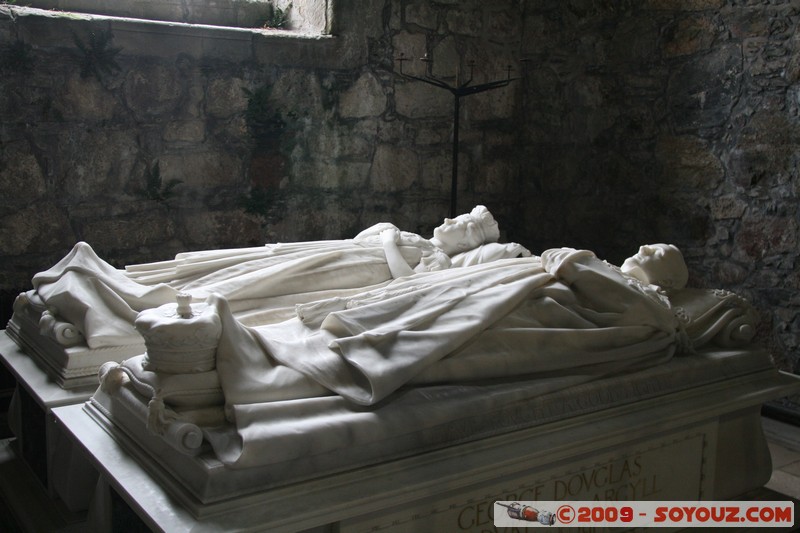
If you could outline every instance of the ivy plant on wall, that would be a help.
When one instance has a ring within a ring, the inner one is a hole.
[[[0,70],[7,70],[22,74],[28,74],[32,72],[33,68],[34,58],[32,52],[32,47],[21,40],[17,40],[4,48],[0,53]]]
[[[271,7],[271,11],[269,16],[263,25],[263,28],[268,29],[287,29],[289,22],[289,12],[292,6],[291,2],[286,8],[282,9],[272,4]]]
[[[73,33],[73,40],[81,55],[80,57],[81,77],[86,78],[93,75],[101,82],[105,76],[110,75],[121,69],[116,61],[116,57],[123,48],[111,46],[114,37],[110,30],[102,32],[91,32],[88,37],[88,40],[85,44],[77,35]]]
[[[171,198],[175,196],[174,188],[184,182],[180,179],[172,179],[164,183],[160,169],[160,165],[157,160],[153,165],[145,171],[145,187],[137,190],[138,196],[154,201],[165,203]]]
[[[253,90],[243,87],[242,90],[247,98],[247,107],[245,111],[245,119],[249,133],[256,141],[269,139],[273,138],[281,132],[286,126],[280,112],[274,109],[270,101],[270,97],[272,89],[271,85],[263,85]]]
[[[277,108],[272,98],[272,85],[265,84],[253,89],[241,88],[248,100],[244,115],[248,133],[252,140],[249,171],[250,189],[247,196],[242,198],[241,204],[246,212],[260,216],[265,222],[280,213],[283,205],[281,183],[286,171],[287,161],[285,154],[287,140],[291,138],[291,131],[284,117],[291,119],[295,114]]]

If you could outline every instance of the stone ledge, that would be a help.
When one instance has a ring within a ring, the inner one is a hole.
[[[244,35],[256,35],[268,38],[311,40],[330,39],[333,35],[308,31],[271,29],[215,24],[192,23],[164,20],[159,20],[66,11],[7,5],[0,5],[0,15],[15,20],[21,17],[43,17],[54,19],[76,21],[107,21],[113,24],[150,27],[153,32],[164,31],[182,31],[187,34],[228,33]]]
[[[35,8],[1,5],[0,10],[0,24],[6,19],[21,25],[20,37],[27,41],[24,37],[28,33],[36,38],[37,46],[62,47],[73,42],[74,25],[79,24],[101,25],[113,32],[115,37],[114,44],[123,48],[123,54],[130,53],[158,56],[172,56],[183,53],[195,57],[232,59],[237,60],[257,59],[261,60],[280,55],[281,63],[296,63],[299,56],[309,55],[305,47],[314,46],[314,57],[335,58],[339,53],[331,43],[337,42],[336,36],[328,34],[314,34],[295,31],[183,23],[48,10]],[[273,54],[268,50],[279,46],[280,54]]]
[[[271,10],[270,3],[263,0],[216,0],[212,2],[205,0],[26,0],[25,6],[51,10],[96,14],[143,19],[242,27],[257,27],[267,19]]]

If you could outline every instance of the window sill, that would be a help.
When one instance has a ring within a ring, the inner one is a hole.
[[[222,59],[236,61],[255,61],[263,63],[303,66],[341,66],[342,57],[338,49],[336,36],[328,34],[311,34],[288,30],[232,27],[98,15],[7,5],[0,5],[0,24],[11,22],[19,27],[17,34],[23,41],[35,43],[37,47],[72,47],[75,34],[82,38],[84,34],[95,29],[110,30],[114,37],[114,47],[122,47],[122,54],[130,54],[167,57],[183,54],[200,59]],[[308,54],[308,46],[314,48],[314,53]]]
[[[0,6],[0,15],[17,21],[20,17],[42,17],[59,20],[80,21],[105,21],[118,26],[151,26],[154,32],[175,32],[205,34],[212,32],[228,33],[232,35],[256,35],[268,38],[311,40],[330,39],[332,35],[289,30],[262,28],[255,28],[178,22],[94,14],[26,7],[7,4]]]

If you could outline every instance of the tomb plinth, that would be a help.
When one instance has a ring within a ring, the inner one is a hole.
[[[86,403],[52,409],[73,447],[85,453],[100,477],[91,515],[97,530],[111,529],[116,508],[153,529],[336,530],[341,531],[482,530],[492,500],[730,499],[762,486],[771,476],[770,456],[760,425],[761,403],[799,391],[798,378],[777,371],[768,353],[751,343],[758,316],[746,301],[729,292],[686,288],[687,270],[679,250],[670,244],[645,245],[619,268],[585,250],[553,248],[539,256],[505,257],[451,269],[450,253],[496,239],[496,224],[484,208],[443,224],[429,241],[382,223],[351,240],[288,244],[250,250],[198,253],[121,272],[98,258],[87,244],[79,243],[58,265],[33,277],[36,290],[19,296],[10,328],[26,350],[25,338],[54,342],[63,353],[84,344],[97,351],[67,358],[87,370],[106,349],[122,346],[135,352],[99,365],[99,386]],[[400,251],[406,240],[416,244],[414,269]],[[160,283],[182,273],[175,286]]]
[[[16,381],[14,393],[9,409],[9,424],[16,439],[15,448],[17,452],[53,498],[63,501],[70,511],[77,512],[87,509],[96,476],[95,471],[87,466],[79,454],[74,453],[72,442],[66,439],[53,418],[52,410],[57,407],[81,403],[87,400],[96,388],[96,375],[94,385],[65,390],[30,357],[4,332],[0,330],[0,361],[8,370]]]
[[[119,394],[96,393],[88,403],[55,409],[54,414],[76,444],[85,449],[104,480],[145,523],[165,529],[225,524],[225,528],[288,531],[336,526],[339,531],[481,531],[491,522],[487,514],[494,500],[719,500],[733,498],[764,485],[771,475],[771,460],[761,427],[760,410],[762,402],[800,390],[797,378],[775,370],[767,353],[760,349],[705,351],[635,373],[612,377],[480,411],[467,395],[446,408],[461,414],[431,430],[408,428],[405,436],[388,442],[366,438],[343,449],[249,469],[232,469],[222,464],[208,449],[201,449],[193,456],[179,452],[159,437],[144,430],[145,405],[138,405],[134,390],[123,384]],[[408,406],[407,417],[423,417],[431,406]],[[472,406],[468,416],[463,414],[463,405]]]
[[[19,295],[14,304],[14,313],[8,323],[5,332],[24,352],[28,356],[36,362],[54,384],[65,390],[74,390],[79,395],[97,386],[97,373],[100,366],[107,361],[121,361],[127,358],[144,352],[144,342],[98,348],[90,348],[71,324],[61,321],[47,312],[43,305],[37,305],[34,290]]]

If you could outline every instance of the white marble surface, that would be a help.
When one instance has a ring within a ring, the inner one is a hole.
[[[42,408],[46,410],[54,407],[82,402],[89,398],[98,386],[96,381],[92,385],[77,389],[68,390],[63,388],[40,367],[34,360],[21,350],[3,329],[0,333],[0,359],[14,376],[19,384],[24,387]]]
[[[9,407],[8,420],[13,433],[26,451],[23,455],[35,470],[42,472],[42,479],[51,498],[59,502],[73,512],[86,510],[96,475],[94,471],[86,468],[84,457],[75,453],[72,442],[64,439],[60,428],[52,421],[51,410],[56,407],[81,403],[88,399],[96,389],[96,385],[77,389],[64,389],[30,357],[19,349],[17,344],[0,330],[0,361],[13,375],[17,383],[14,400]],[[30,397],[39,409],[40,421],[23,421],[20,393]]]
[[[120,362],[126,358],[144,353],[143,338],[133,327],[137,313],[173,302],[177,291],[186,292],[198,303],[213,294],[220,295],[232,304],[237,319],[246,324],[273,323],[293,316],[296,304],[352,294],[384,285],[395,277],[450,268],[451,258],[497,240],[499,231],[492,215],[482,206],[477,206],[472,212],[444,222],[430,240],[398,229],[389,223],[378,223],[352,239],[274,244],[251,248],[180,253],[172,260],[117,269],[97,256],[88,244],[80,242],[58,263],[32,278],[33,289],[17,296],[8,331],[24,350],[33,357],[65,388],[79,388],[93,383],[99,367],[107,361]],[[488,261],[530,252],[519,245],[510,245],[475,257]],[[171,372],[181,366],[153,354],[154,365]],[[207,370],[213,368],[213,358],[205,358],[200,366]]]
[[[300,499],[315,500],[330,511],[302,522],[304,527],[319,525],[324,515],[337,520],[354,519],[371,511],[395,506],[428,505],[420,499],[445,497],[449,493],[464,494],[466,499],[486,496],[485,490],[504,490],[511,483],[533,483],[541,478],[561,479],[572,470],[634,454],[654,453],[654,462],[663,451],[663,459],[702,448],[702,457],[693,457],[694,464],[703,464],[703,481],[691,494],[674,494],[680,498],[729,498],[762,485],[769,478],[770,464],[758,422],[761,402],[798,390],[797,378],[777,373],[763,356],[726,360],[732,352],[720,352],[705,371],[706,383],[697,384],[697,367],[672,368],[676,378],[669,393],[664,388],[670,381],[650,374],[609,389],[591,383],[531,404],[534,414],[544,417],[542,424],[400,458],[379,460],[370,466],[358,462],[342,473],[320,471],[303,473],[304,464],[326,468],[317,457],[302,457],[296,462],[242,471],[227,470],[207,454],[194,459],[170,455],[161,449],[145,450],[147,439],[135,433],[135,420],[122,430],[89,405],[85,406],[123,448],[175,499],[201,522],[218,515],[242,524],[248,520],[278,526],[284,518],[280,511],[301,504]],[[205,468],[209,474],[206,487],[227,488],[228,497],[201,504],[186,483],[198,483]],[[278,472],[296,469],[299,477],[268,489],[253,492],[253,478],[263,481]],[[699,438],[702,446],[678,450],[671,443]],[[76,435],[86,448],[94,447],[94,436]],[[356,446],[355,451],[339,452],[340,457],[364,452]],[[470,487],[480,487],[478,496],[472,495]],[[103,469],[114,470],[114,464],[104,464]],[[119,410],[114,422],[124,421]],[[527,412],[525,404],[519,404],[519,412]],[[521,421],[513,415],[504,422]],[[574,465],[560,470],[565,461]],[[250,484],[249,494],[241,490]]]
[[[576,473],[636,459],[641,466],[635,479],[628,480],[637,487],[637,496],[662,488],[678,499],[728,499],[764,484],[772,471],[760,426],[759,406],[764,400],[799,390],[797,378],[772,372],[756,372],[634,403],[554,421],[548,424],[310,480],[204,505],[185,493],[176,479],[146,456],[137,442],[111,426],[104,428],[90,418],[83,405],[60,407],[53,412],[72,439],[88,452],[96,468],[150,526],[157,530],[236,530],[295,531],[337,522],[343,531],[365,531],[377,526],[391,526],[402,532],[411,522],[415,531],[440,531],[449,524],[451,531],[484,500],[503,499],[515,489],[539,490],[542,497],[568,485]],[[593,486],[590,491],[623,490],[621,484]],[[465,531],[481,531],[477,522]],[[678,458],[683,466],[669,464]],[[436,519],[419,521],[421,516]]]
[[[303,401],[301,406],[274,402],[258,407],[250,419],[238,419],[238,428],[192,428],[187,418],[176,420],[174,430],[157,435],[150,431],[150,397],[139,395],[130,383],[109,394],[99,389],[90,402],[105,423],[124,428],[154,461],[170,472],[196,498],[207,503],[226,498],[233,492],[243,494],[349,468],[357,467],[508,432],[632,405],[643,405],[671,394],[683,394],[724,381],[732,384],[755,375],[778,376],[767,353],[759,349],[715,351],[674,359],[667,363],[633,373],[588,382],[569,376],[484,384],[420,387],[406,391],[386,404],[370,408],[349,405],[334,396]],[[184,449],[182,436],[189,431],[207,436],[215,449]],[[246,444],[254,462],[249,468],[225,460],[228,447],[237,451]],[[257,441],[236,441],[239,434]],[[200,454],[201,462],[187,456]]]
[[[759,482],[766,457],[760,430],[753,427],[753,412],[778,389],[789,390],[795,383],[776,373],[767,355],[758,349],[692,354],[703,345],[749,342],[739,331],[750,324],[749,306],[726,293],[692,292],[688,305],[672,306],[672,293],[606,263],[587,250],[551,249],[536,257],[509,259],[457,269],[403,275],[380,288],[298,304],[293,319],[247,327],[233,308],[244,298],[261,309],[268,298],[295,295],[288,282],[306,284],[319,277],[326,285],[335,278],[328,253],[335,249],[354,285],[365,282],[353,267],[355,241],[290,244],[301,248],[309,276],[299,276],[270,250],[258,249],[253,265],[236,255],[221,258],[233,262],[233,301],[214,294],[206,301],[223,332],[199,362],[191,359],[188,370],[192,376],[213,372],[223,396],[197,398],[197,387],[180,391],[181,399],[192,395],[192,405],[182,405],[142,378],[145,370],[170,374],[185,367],[183,359],[172,360],[174,346],[193,354],[195,325],[182,319],[169,322],[166,352],[150,336],[143,372],[120,363],[102,367],[102,383],[85,410],[199,519],[230,513],[232,496],[249,521],[260,498],[272,499],[290,484],[303,484],[337,506],[342,495],[314,485],[320,475],[341,477],[356,468],[381,477],[381,467],[416,469],[420,460],[429,471],[489,451],[526,457],[529,471],[555,478],[568,475],[555,465],[563,460],[583,469],[600,449],[614,450],[613,461],[654,448],[653,464],[677,454],[699,461],[698,483],[668,493],[678,499],[701,494],[728,496]],[[79,328],[92,351],[140,342],[130,323],[138,310],[141,324],[150,307],[175,291],[174,285],[138,283],[101,260],[86,244],[79,244],[58,265],[34,278],[36,293],[19,302],[60,303],[46,310]],[[363,258],[369,266],[374,256],[397,277],[390,252],[394,247],[402,267],[409,268],[398,249],[403,236],[394,228],[380,231],[381,244]],[[433,496],[467,489],[464,483],[498,487],[518,475],[509,470],[488,478],[480,468],[453,481],[459,486],[439,485]],[[469,238],[469,222],[445,223],[450,241],[440,230],[431,242],[449,255],[463,238],[474,245],[485,238]],[[741,456],[739,444],[728,443],[741,433],[752,434],[747,445],[755,450],[741,468],[714,470],[714,464]],[[201,275],[203,292],[231,283],[230,273],[213,256],[210,280]],[[675,441],[700,438],[680,453],[652,440],[657,433],[669,433]],[[670,266],[663,272],[647,268],[670,291],[685,291]],[[195,418],[199,408],[215,410],[214,419],[230,425],[203,424]],[[284,269],[285,282],[264,273],[265,258]],[[667,248],[651,247],[655,251],[636,263],[643,272],[648,261]],[[117,479],[112,467],[97,459],[109,479]],[[272,514],[263,521],[280,526],[282,518]],[[662,402],[683,416],[670,419]],[[85,445],[85,436],[73,434],[75,444]],[[501,438],[526,445],[511,449]],[[381,493],[394,490],[378,484],[372,489]],[[153,312],[174,311],[172,303]],[[657,474],[663,481],[674,467]],[[684,264],[676,248],[672,257]],[[672,265],[662,257],[655,264]]]
[[[97,383],[97,372],[101,364],[108,361],[121,361],[128,357],[144,353],[144,343],[121,346],[111,346],[92,349],[82,343],[69,346],[62,345],[51,338],[41,334],[39,326],[40,314],[29,306],[17,306],[14,314],[8,324],[5,333],[16,342],[26,355],[35,360],[39,368],[43,369],[58,386],[65,389],[78,390],[95,387]]]
[[[60,407],[55,414],[56,418],[74,442],[78,443],[87,453],[94,467],[101,475],[97,491],[102,491],[109,486],[113,487],[153,531],[189,531],[194,529],[197,521],[187,511],[177,504],[163,488],[144,472],[132,457],[98,425],[84,413],[82,405]],[[109,509],[91,509],[90,518],[96,521],[95,525],[101,532],[110,527],[110,523],[104,521],[104,516]],[[103,494],[95,494],[95,502],[103,500]]]

